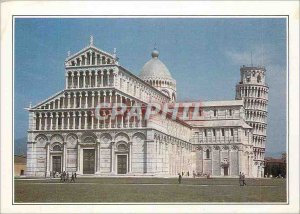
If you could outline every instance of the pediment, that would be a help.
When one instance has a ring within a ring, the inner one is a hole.
[[[102,50],[92,45],[90,45],[79,51],[78,52],[67,57],[65,61],[65,65],[67,66],[74,67],[72,66],[92,65],[112,64],[117,60],[116,56]],[[89,59],[93,61],[93,63],[90,63]]]

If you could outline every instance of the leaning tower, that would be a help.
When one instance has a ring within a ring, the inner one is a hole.
[[[241,78],[240,82],[236,86],[236,99],[244,99],[245,115],[245,119],[248,124],[253,128],[253,158],[254,162],[252,171],[254,177],[264,177],[264,160],[266,139],[267,117],[268,93],[269,89],[265,81],[265,77],[266,69],[263,67],[248,67],[243,65],[240,69],[240,74]]]

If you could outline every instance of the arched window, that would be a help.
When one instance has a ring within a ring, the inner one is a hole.
[[[206,159],[209,159],[210,157],[210,152],[208,148],[206,151]]]
[[[53,151],[61,151],[61,147],[59,145],[55,145],[53,148]]]

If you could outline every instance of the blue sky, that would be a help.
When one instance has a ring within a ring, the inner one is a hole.
[[[209,100],[231,100],[235,98],[235,86],[240,77],[240,65],[249,65],[251,61],[251,51],[253,65],[266,65],[267,73],[267,81],[270,88],[269,99],[267,154],[278,154],[285,150],[286,136],[286,35],[286,20],[282,18],[163,18],[106,18],[91,19],[27,18],[17,18],[15,24],[15,72],[14,76],[15,110],[15,139],[25,137],[28,125],[28,114],[24,109],[31,101],[34,105],[64,88],[65,79],[64,74],[64,61],[69,50],[73,53],[80,50],[88,45],[90,35],[94,35],[94,43],[98,48],[111,53],[116,47],[120,63],[134,74],[138,75],[143,65],[150,59],[150,55],[155,43],[160,52],[160,58],[166,65],[177,82],[177,91],[178,99],[182,101]]]

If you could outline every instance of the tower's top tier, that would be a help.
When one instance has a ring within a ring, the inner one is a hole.
[[[240,73],[241,77],[240,84],[249,84],[262,85],[266,85],[265,78],[265,74],[266,70],[265,67],[263,67],[247,66],[243,65],[240,69]]]

